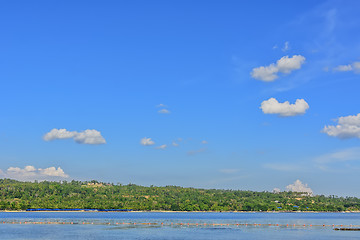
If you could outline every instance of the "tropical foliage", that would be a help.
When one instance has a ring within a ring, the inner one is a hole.
[[[0,179],[0,210],[23,210],[31,208],[70,209],[76,208],[87,209],[121,209],[146,210],[191,211],[360,211],[360,199],[352,197],[347,197],[325,196],[321,195],[315,196],[310,196],[304,193],[286,192],[277,193],[231,190],[202,189],[186,188],[175,186],[157,187],[153,186],[147,187],[131,184],[127,185],[103,183],[95,181],[84,182],[78,181],[64,182],[23,182],[7,179]]]

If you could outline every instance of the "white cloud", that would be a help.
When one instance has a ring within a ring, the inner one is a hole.
[[[163,149],[163,150],[167,148],[167,146],[168,145],[165,144],[161,145],[155,148],[158,149]]]
[[[266,100],[261,103],[261,105],[260,109],[262,109],[263,113],[268,114],[278,114],[281,116],[286,117],[300,115],[304,114],[309,107],[308,103],[303,99],[297,99],[295,103],[296,104],[291,104],[287,101],[280,103],[274,98],[269,98],[271,99]]]
[[[144,146],[150,146],[155,144],[155,143],[151,138],[147,138],[145,137],[140,140],[140,144]]]
[[[44,135],[43,138],[46,141],[51,141],[57,139],[64,139],[73,138],[76,134],[78,132],[74,131],[68,131],[65,129],[58,129],[54,128],[49,132]]]
[[[348,65],[340,65],[336,67],[332,70],[337,71],[343,72],[350,71],[351,71],[353,70],[351,65],[350,64]]]
[[[315,157],[315,162],[323,164],[325,163],[340,162],[353,161],[360,160],[360,147],[353,147],[355,148],[351,148],[345,149],[327,154],[325,154],[316,158]]]
[[[353,71],[355,73],[360,73],[360,62],[353,62],[352,64],[344,65],[338,65],[337,67],[333,68],[333,71],[344,72]]]
[[[279,77],[275,74],[278,72],[278,68],[273,64],[270,65],[265,67],[263,66],[256,68],[253,69],[251,73],[251,76],[256,79],[268,82],[272,81],[278,78]]]
[[[284,48],[283,46],[282,51],[284,51],[284,52],[289,50],[290,48],[289,43],[287,40],[284,44]]]
[[[180,145],[174,141],[173,140],[172,145],[176,147]]]
[[[296,180],[294,183],[287,186],[286,187],[287,191],[298,192],[302,192],[307,193],[311,195],[313,194],[313,192],[311,188],[310,187],[309,188],[307,184],[303,184],[300,180]]]
[[[205,140],[201,141],[202,144],[207,144],[209,143]]]
[[[164,105],[166,104],[159,104],[155,107],[163,107],[163,108],[168,106]]]
[[[47,176],[60,177],[67,178],[68,176],[68,175],[64,173],[63,168],[62,170],[59,166],[58,168],[53,167],[49,167],[49,168],[42,169],[40,168],[38,169],[40,173],[41,174]]]
[[[162,109],[158,111],[158,113],[165,114],[170,114],[170,111],[166,109]]]
[[[92,130],[88,129],[86,130],[78,133],[74,136],[74,140],[78,143],[83,144],[105,144],[106,142],[104,138],[102,137],[100,132],[96,130]]]
[[[58,139],[66,139],[73,138],[75,142],[82,144],[105,144],[106,142],[104,138],[102,136],[100,132],[94,129],[88,129],[80,132],[74,131],[69,131],[65,129],[58,129],[54,128],[49,132],[44,135],[43,138],[46,141],[50,141]]]
[[[70,177],[69,176],[69,175],[65,173],[61,167],[55,168],[57,167],[51,167],[43,169],[42,168],[38,168],[38,169],[33,166],[25,166],[23,169],[18,167],[9,167],[6,172],[4,172],[0,170],[0,174],[5,178],[9,178],[23,181],[44,180],[56,180],[66,178]]]
[[[278,73],[281,72],[279,73],[289,74],[294,70],[300,69],[302,64],[305,62],[305,57],[304,57],[300,55],[295,55],[291,57],[285,56],[280,59],[275,63],[273,63],[267,66],[261,66],[253,69],[251,73],[251,76],[255,79],[264,81],[268,82],[273,81],[278,78]]]
[[[328,135],[333,137],[337,137],[342,139],[351,138],[360,138],[360,113],[356,115],[351,115],[343,117],[340,117],[337,119],[338,125],[335,126],[331,125],[325,126],[322,131]]]

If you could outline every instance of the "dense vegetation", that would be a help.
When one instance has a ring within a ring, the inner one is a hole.
[[[175,186],[157,187],[145,187],[132,184],[126,185],[100,183],[96,181],[86,182],[77,181],[65,182],[23,182],[7,179],[0,179],[0,210],[24,210],[30,208],[56,208],[65,209],[74,208],[97,209],[118,209],[151,210],[190,211],[360,211],[360,199],[352,197],[318,196],[309,196],[303,193],[287,192],[274,193],[264,192],[185,188]]]

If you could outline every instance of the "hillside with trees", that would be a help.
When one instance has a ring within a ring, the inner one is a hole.
[[[85,209],[120,209],[143,210],[148,211],[153,210],[176,211],[360,211],[360,199],[353,197],[343,197],[316,195],[317,196],[310,196],[304,193],[292,192],[282,192],[278,193],[232,190],[204,189],[186,188],[175,186],[158,187],[154,186],[146,187],[132,184],[124,185],[119,184],[103,183],[95,181],[47,182],[49,181],[37,182],[23,182],[7,179],[0,179],[0,210],[22,210],[38,208],[57,209],[72,209],[76,208]]]

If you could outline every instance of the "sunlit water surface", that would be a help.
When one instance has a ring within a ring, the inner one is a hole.
[[[360,239],[360,231],[334,231],[332,225],[360,225],[360,213],[186,213],[180,213],[176,212],[170,213],[126,212],[116,212],[110,213],[100,212],[17,212],[0,212],[0,240],[49,239],[60,240],[84,239],[88,240],[97,239],[105,240],[110,239],[124,239],[128,240],[139,239],[169,239],[173,240],[182,239],[200,240],[225,239],[333,239]],[[32,224],[36,222],[48,222],[60,224]],[[29,221],[31,224],[22,224]],[[142,223],[152,223],[147,225]]]

